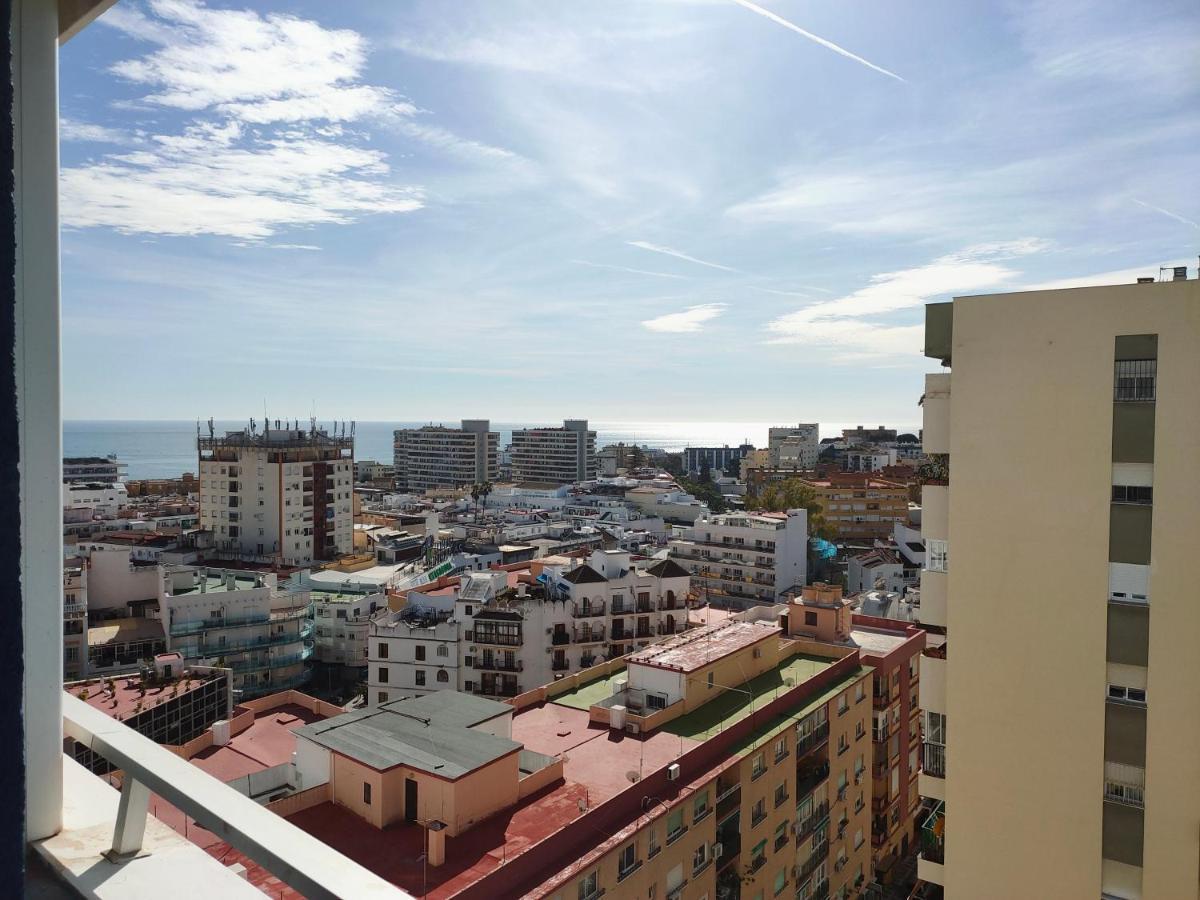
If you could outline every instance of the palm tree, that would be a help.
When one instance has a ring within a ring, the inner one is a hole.
[[[480,494],[485,508],[486,508],[487,498],[493,491],[493,484],[489,481],[485,481],[480,487]]]
[[[481,492],[481,485],[478,483],[474,483],[471,488],[470,494],[475,506],[475,519],[478,523],[479,515],[479,500]]]

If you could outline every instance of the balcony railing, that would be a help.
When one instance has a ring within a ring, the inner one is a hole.
[[[812,811],[808,817],[797,824],[796,831],[796,841],[798,845],[812,834],[824,823],[828,821],[829,815],[829,806],[828,802],[822,802]]]
[[[796,750],[798,759],[827,743],[829,728],[828,721],[818,726],[815,730],[798,741]]]
[[[391,884],[273,812],[81,700],[68,694],[63,696],[63,733],[125,773],[110,854],[117,859],[129,859],[141,852],[151,793],[156,794],[188,816],[204,823],[208,829],[307,898],[329,898],[360,896],[401,899],[408,896]]]
[[[227,654],[231,653],[296,643],[301,643],[307,636],[307,632],[302,631],[281,635],[264,636],[255,640],[221,644],[208,644],[177,646],[171,648],[180,652],[187,658],[219,658]]]
[[[507,660],[484,656],[476,656],[474,668],[478,669],[511,672],[523,672],[523,660]]]
[[[583,644],[590,643],[599,643],[605,641],[605,629],[601,627],[591,629],[587,631],[575,631],[573,634],[573,639],[575,643]]]
[[[923,771],[929,775],[940,778],[945,778],[945,769],[946,761],[944,745],[926,742],[924,746],[923,761]]]
[[[581,604],[574,604],[572,611],[572,615],[577,618],[584,618],[605,616],[605,605],[602,601],[597,603]]]
[[[569,644],[571,637],[567,631],[555,631],[552,635],[552,639],[551,643],[556,646]]]

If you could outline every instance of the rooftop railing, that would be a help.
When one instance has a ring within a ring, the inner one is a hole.
[[[116,860],[133,858],[142,849],[151,792],[158,795],[310,900],[333,900],[340,897],[405,898],[409,895],[304,831],[195,766],[68,693],[62,697],[64,734],[97,754],[125,773],[110,855]]]

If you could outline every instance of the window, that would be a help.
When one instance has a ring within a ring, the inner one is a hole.
[[[786,819],[777,825],[774,834],[774,849],[778,850],[786,844],[788,837],[787,835],[788,823]]]
[[[709,808],[708,804],[709,798],[709,792],[706,790],[695,797],[693,805],[693,814],[692,819],[693,823],[697,822],[709,813]]]
[[[767,841],[764,839],[754,846],[751,853],[751,858],[750,867],[751,871],[755,871],[765,863],[766,857],[766,847]]]
[[[1128,702],[1142,704],[1146,704],[1146,692],[1144,689],[1130,688],[1118,685],[1108,684],[1108,698],[1115,701]]]
[[[787,883],[786,874],[786,868],[779,870],[774,881],[774,894],[779,895],[785,888]]]
[[[933,572],[948,572],[948,542],[944,540],[938,540],[928,539],[926,543],[926,570]]]
[[[783,782],[776,787],[774,795],[774,803],[776,807],[778,807],[788,800],[787,783]]]
[[[424,661],[426,658],[426,649],[424,645],[417,645],[415,648],[415,659],[418,661]]]
[[[818,614],[814,611],[806,611],[804,614],[805,625],[810,626],[816,626],[818,623]]]
[[[439,669],[436,674],[436,681],[440,683],[447,683],[449,680],[448,672],[443,669]]]
[[[618,859],[618,879],[622,879],[628,875],[636,866],[636,843],[630,843],[619,852]]]
[[[775,761],[778,762],[787,755],[787,741],[786,736],[782,736],[775,741]]]
[[[926,711],[926,717],[925,738],[927,743],[946,744],[946,715],[939,713]]]
[[[647,829],[648,857],[653,857],[662,849],[658,841],[658,831],[656,827],[652,826]]]
[[[388,659],[388,646],[386,643],[380,642],[378,646],[378,659]]]
[[[646,699],[647,708],[653,710],[660,710],[666,708],[666,697],[659,694],[647,694]]]
[[[437,656],[442,657],[447,657],[449,653],[448,647],[443,644],[436,647],[436,652]]]
[[[377,703],[380,704],[386,703],[388,699],[388,693],[382,691],[377,693]]]
[[[1149,486],[1112,485],[1112,502],[1145,505],[1152,505],[1153,488]]]
[[[693,855],[693,867],[694,873],[700,871],[706,864],[708,860],[708,847],[706,843],[701,843],[696,848]]]
[[[366,805],[371,805],[372,799],[372,791],[370,783],[364,782],[363,787],[363,803]]]
[[[861,846],[864,840],[862,828],[856,830],[854,841],[853,845],[856,850]]]
[[[865,697],[865,689],[864,682],[860,681],[856,686],[855,693],[855,698],[856,702],[862,701]]]
[[[670,844],[675,840],[684,832],[683,817],[683,810],[678,808],[673,810],[668,814],[667,825],[667,843]]]
[[[844,734],[840,734],[838,741],[838,754],[840,755],[846,752],[849,748],[849,744],[848,740]]]
[[[759,778],[766,770],[764,753],[760,752],[753,757],[751,778],[753,780]]]
[[[751,822],[752,826],[761,822],[766,816],[765,803],[765,799],[761,798],[754,803],[752,809]]]
[[[581,878],[578,885],[578,900],[588,900],[598,895],[598,870],[593,870]]]
[[[422,669],[416,669],[414,674],[415,680],[415,684],[418,686],[425,686],[426,682],[426,672]]]
[[[381,683],[389,683],[389,673],[386,668],[381,666],[378,670],[378,681]]]
[[[1115,361],[1114,401],[1154,401],[1156,397],[1156,359],[1147,360],[1119,360]]]
[[[837,709],[838,715],[841,715],[848,711],[849,706],[848,695],[844,691],[838,698],[838,705]]]

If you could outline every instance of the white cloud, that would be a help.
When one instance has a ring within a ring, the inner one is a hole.
[[[726,305],[722,303],[709,303],[690,307],[682,312],[668,314],[640,322],[642,326],[651,331],[671,333],[693,333],[701,331],[704,324],[722,314]]]
[[[813,42],[866,67],[898,81],[906,81],[902,77],[863,58],[830,41],[812,33],[766,9],[746,0],[733,0],[733,2],[790,30]]]
[[[360,81],[366,62],[366,42],[355,31],[323,29],[319,24],[285,15],[208,8],[196,0],[149,0],[145,8],[127,3],[115,8],[99,20],[158,48],[110,67],[115,74],[152,90],[139,103],[185,111],[196,116],[175,133],[142,134],[135,149],[62,171],[61,187],[64,224],[76,227],[108,226],[123,232],[177,235],[215,234],[247,241],[261,240],[289,227],[350,223],[363,214],[408,212],[422,207],[421,190],[393,182],[385,153],[366,146],[367,137],[343,125],[354,120],[406,118],[417,110],[390,90]]]
[[[868,285],[846,296],[813,304],[773,320],[766,325],[771,344],[803,344],[833,349],[838,358],[845,360],[884,355],[911,355],[919,352],[923,326],[880,321],[877,317],[919,307],[936,297],[994,287],[1010,281],[1020,274],[1003,263],[1011,258],[1044,251],[1048,244],[1038,239],[1027,239],[978,245],[938,258],[923,266],[874,275]]]
[[[59,121],[59,133],[61,140],[70,141],[116,144],[127,144],[136,141],[135,136],[119,129],[80,122],[64,117]]]
[[[1134,284],[1139,277],[1159,277],[1160,268],[1171,268],[1196,264],[1195,260],[1178,259],[1151,262],[1142,266],[1049,280],[1025,284],[1019,284],[1011,289],[1022,291],[1038,291],[1109,285]]]
[[[704,266],[730,272],[739,271],[731,267],[697,258],[672,248],[643,241],[626,241],[628,245],[649,251],[670,256]]]

